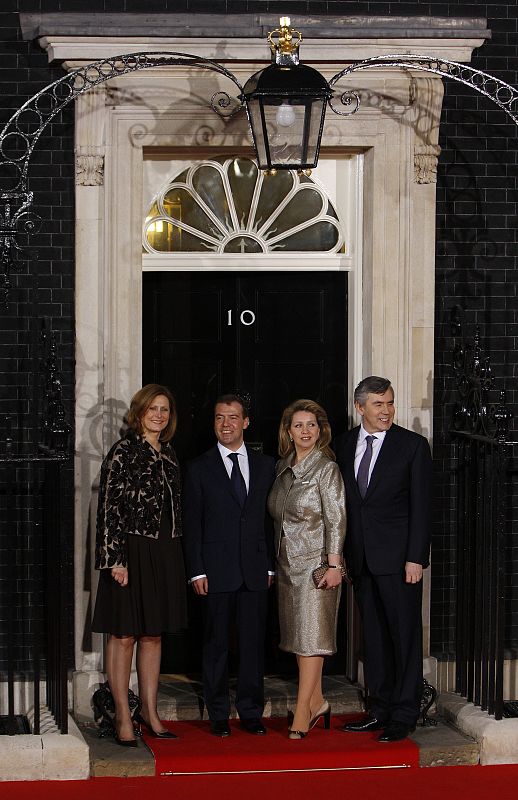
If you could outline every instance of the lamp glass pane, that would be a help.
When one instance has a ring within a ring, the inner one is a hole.
[[[271,164],[281,168],[287,168],[314,165],[317,147],[324,101],[320,100],[313,101],[309,100],[263,98],[264,109],[267,131],[267,141],[265,148],[269,147]]]
[[[267,147],[267,141],[265,135],[266,131],[263,125],[263,120],[261,112],[261,105],[260,101],[256,99],[247,104],[250,124],[253,132],[253,136],[260,168],[265,169],[269,166],[266,147]]]

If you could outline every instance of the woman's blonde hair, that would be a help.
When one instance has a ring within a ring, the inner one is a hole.
[[[336,456],[330,447],[331,437],[331,429],[326,412],[317,402],[307,399],[299,399],[290,404],[283,412],[279,428],[278,440],[279,448],[279,454],[283,459],[290,455],[295,449],[294,444],[290,436],[289,429],[292,423],[293,417],[296,412],[303,411],[314,414],[316,418],[320,431],[318,439],[315,446],[327,456],[334,461]]]
[[[176,430],[177,424],[177,419],[176,404],[173,395],[167,387],[157,384],[152,383],[146,385],[136,392],[131,400],[130,407],[127,417],[127,421],[130,428],[142,437],[143,433],[142,419],[156,397],[160,395],[165,396],[168,400],[170,408],[170,414],[168,423],[165,429],[160,433],[159,440],[163,442],[167,442],[171,440]]]

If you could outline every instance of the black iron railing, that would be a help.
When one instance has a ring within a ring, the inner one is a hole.
[[[16,698],[16,684],[24,684],[23,697],[30,697],[34,711],[32,732],[39,735],[41,707],[47,707],[61,733],[68,732],[68,675],[72,666],[70,640],[73,622],[71,602],[72,571],[70,510],[72,501],[66,499],[71,463],[69,445],[70,429],[64,420],[54,338],[43,325],[41,343],[43,348],[41,394],[44,402],[39,417],[40,424],[39,445],[14,442],[25,435],[12,436],[12,419],[4,416],[0,460],[0,538],[3,561],[0,565],[0,612],[4,623],[0,628],[0,679],[7,682],[7,714],[1,715],[2,733],[26,733],[26,716],[28,708],[19,708]],[[44,687],[43,697],[39,687]]]
[[[482,356],[478,330],[472,346],[466,346],[462,338],[455,348],[454,361],[460,398],[455,408],[452,433],[455,470],[455,520],[457,547],[456,556],[456,690],[465,698],[501,720],[503,713],[504,620],[505,604],[505,547],[508,519],[509,460],[511,449],[516,443],[508,441],[508,428],[511,415],[507,408],[503,391],[496,403],[489,402],[494,383],[488,358]],[[454,333],[459,336],[461,326],[456,321]]]
[[[508,467],[508,450],[512,443],[501,443],[487,437],[455,432],[454,455],[457,465],[456,517],[457,531],[457,595],[456,618],[456,691],[500,720],[503,712],[505,577],[506,494]]]

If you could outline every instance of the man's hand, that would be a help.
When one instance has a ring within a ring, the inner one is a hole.
[[[196,594],[201,595],[208,595],[208,577],[203,577],[196,580],[192,581],[192,586]]]
[[[268,575],[268,588],[271,588],[275,581],[275,576],[273,575]]]
[[[126,567],[116,566],[111,569],[111,574],[112,578],[122,586],[126,586],[128,583],[128,570]]]
[[[422,565],[417,563],[411,562],[405,562],[405,579],[406,583],[410,583],[414,584],[420,582],[422,578],[423,573],[423,569]]]

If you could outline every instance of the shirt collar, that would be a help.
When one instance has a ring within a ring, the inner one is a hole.
[[[387,431],[378,431],[372,434],[369,434],[365,429],[362,422],[360,426],[360,430],[358,440],[358,444],[362,444],[365,440],[368,435],[374,436],[381,443],[384,439],[386,435]]]
[[[247,451],[244,441],[240,447],[237,451],[231,450],[226,447],[219,442],[217,442],[217,446],[222,457],[225,458],[229,455],[235,452],[242,456],[247,457]]]

